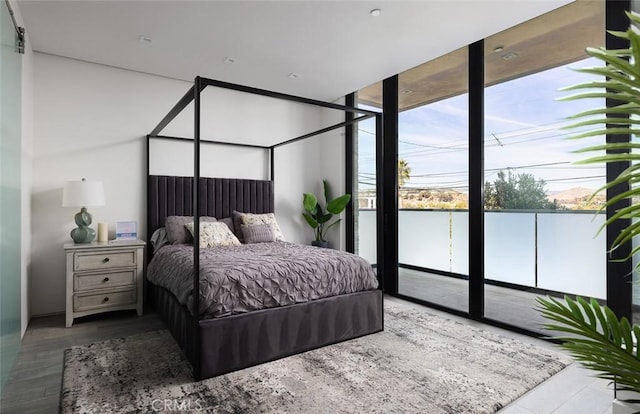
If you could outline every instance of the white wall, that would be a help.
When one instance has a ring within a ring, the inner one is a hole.
[[[304,220],[302,216],[303,209],[302,204],[303,193],[312,191],[318,194],[321,187],[321,181],[320,168],[321,164],[320,153],[321,149],[318,137],[314,137],[277,148],[275,152],[275,179],[274,183],[276,196],[275,203],[276,217],[286,240],[297,243],[308,244],[314,239],[312,230]]]
[[[326,179],[330,183],[334,198],[345,193],[345,137],[344,128],[340,128],[324,134],[318,137],[321,141],[321,165],[319,170],[322,179]],[[343,250],[345,249],[345,225],[344,221],[345,213],[343,212],[339,217],[343,220],[340,224],[333,227],[326,236],[332,248]],[[324,109],[322,118],[323,126],[327,126],[339,123],[345,120],[345,112],[328,109]],[[343,105],[344,99],[334,102]],[[321,190],[315,194],[321,194]]]
[[[292,217],[291,221],[283,225],[283,232],[288,241],[304,244],[309,244],[314,238],[314,232],[302,216],[303,209],[302,205],[303,193],[312,192],[319,197],[324,198],[322,179],[329,180],[334,197],[345,193],[345,144],[344,127],[332,131],[281,147],[276,150],[275,162],[276,168],[275,174],[276,196],[276,211],[279,223],[283,217]],[[345,229],[344,221],[330,229],[327,235],[331,248],[345,250]],[[330,126],[344,121],[344,112],[322,108],[320,112],[320,123],[317,129]],[[343,104],[342,99],[334,103]],[[344,212],[338,217],[344,219]]]
[[[192,84],[185,82],[43,54],[37,52],[34,56],[34,142],[32,212],[32,261],[31,310],[33,315],[61,312],[64,308],[65,268],[62,243],[70,241],[69,232],[74,226],[73,217],[77,209],[61,207],[62,186],[65,181],[82,177],[104,181],[106,206],[89,208],[95,222],[108,222],[113,237],[115,222],[122,220],[137,220],[139,235],[146,235],[146,195],[145,137]],[[317,138],[279,148],[276,153],[276,215],[285,235],[289,241],[309,243],[301,215],[302,193],[315,183],[320,183],[325,171],[320,161],[322,155]],[[286,139],[295,137],[288,134],[307,128],[307,132],[317,129],[321,120],[320,109],[301,109],[296,103],[289,110],[280,105],[263,108],[261,113],[242,118],[244,131],[261,132],[270,138]],[[252,178],[268,178],[268,158],[256,149],[242,155],[235,149],[214,146],[215,160],[203,161],[203,170],[216,176]],[[150,166],[153,173],[176,173],[184,163],[186,176],[192,173],[191,149],[189,145],[179,144],[181,148],[166,143],[157,145],[170,147],[163,160],[153,159]],[[240,108],[232,114],[246,113],[246,109],[257,106],[248,95],[233,95],[224,100],[225,106]],[[162,134],[190,136],[192,127],[187,115]],[[290,123],[273,123],[274,113],[289,115]],[[213,138],[224,140],[226,135],[215,132]],[[256,139],[248,134],[242,137]]]

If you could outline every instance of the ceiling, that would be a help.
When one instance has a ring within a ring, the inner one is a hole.
[[[604,1],[579,0],[530,20],[525,23],[500,32],[486,38],[484,43],[485,77],[485,85],[491,85],[576,61],[587,57],[584,50],[587,45],[596,47],[605,45],[605,6]],[[468,51],[466,46],[440,57],[417,66],[399,74],[399,110],[409,109],[466,92],[468,88]],[[378,82],[358,91],[359,101],[371,106],[380,107],[382,100],[382,84]]]
[[[334,1],[62,1],[19,1],[18,5],[25,21],[28,39],[35,51],[188,81],[200,76],[329,101],[430,60],[570,2],[570,0],[507,0]],[[369,13],[374,8],[382,9],[380,16],[374,17]],[[228,58],[235,63],[224,62]]]

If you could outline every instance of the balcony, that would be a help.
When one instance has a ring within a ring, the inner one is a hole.
[[[606,240],[604,232],[596,235],[605,220],[605,215],[590,211],[554,210],[501,210],[485,211],[485,315],[490,318],[535,330],[541,330],[540,324],[544,322],[534,309],[535,297],[546,291],[604,299],[606,295]],[[399,226],[399,293],[462,311],[468,311],[468,282],[465,278],[469,274],[468,251],[468,210],[413,210],[401,209],[398,216]],[[375,210],[360,209],[358,221],[359,254],[375,264],[376,258],[375,231]],[[414,268],[433,269],[434,272],[419,271]]]

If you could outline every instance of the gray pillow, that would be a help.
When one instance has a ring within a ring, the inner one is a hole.
[[[166,228],[162,227],[155,230],[151,237],[150,242],[152,246],[152,250],[155,254],[161,247],[170,243],[167,236]]]
[[[237,237],[241,243],[244,243],[244,237],[241,226],[242,222],[241,217],[243,213],[234,210],[232,213],[232,218],[234,225],[234,232]]]
[[[225,217],[227,218],[218,219],[219,222],[222,222],[226,224],[232,232],[233,234],[237,236],[234,225],[234,222],[232,217]]]
[[[268,224],[248,225],[242,224],[241,227],[244,238],[244,242],[248,244],[253,243],[274,242],[276,238],[272,225]]]
[[[193,237],[185,227],[186,224],[194,221],[192,216],[169,216],[166,218],[165,225],[168,239],[171,244],[187,244],[193,242]],[[201,216],[200,219],[201,222],[214,222],[217,220],[213,217]]]

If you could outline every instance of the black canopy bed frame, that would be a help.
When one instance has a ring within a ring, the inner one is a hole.
[[[194,226],[193,239],[193,292],[200,291],[200,216],[230,217],[234,210],[257,214],[274,212],[274,160],[276,148],[356,123],[374,117],[376,121],[376,145],[379,150],[382,146],[382,113],[204,78],[196,77],[193,85],[147,137],[147,240],[151,239],[152,232],[163,226],[167,215],[193,215]],[[216,318],[199,319],[200,294],[193,294],[193,313],[180,303],[168,290],[147,282],[147,298],[152,298],[156,311],[166,324],[192,366],[194,379],[200,380],[383,330],[382,274],[378,274],[378,289],[329,297],[292,305],[272,308]],[[342,111],[346,113],[345,121],[301,136],[268,146],[206,140],[201,138],[200,117],[201,92],[209,86],[227,89]],[[215,144],[265,149],[270,153],[270,180],[210,178],[200,176],[200,144]],[[151,139],[193,141],[194,171],[192,177],[150,175],[150,145]],[[190,102],[194,103],[194,138],[164,136],[159,134]],[[383,222],[382,209],[378,209],[377,218],[378,226]]]

